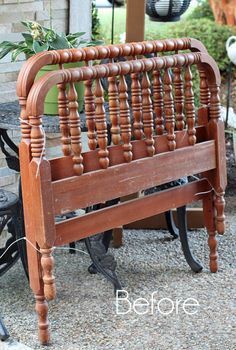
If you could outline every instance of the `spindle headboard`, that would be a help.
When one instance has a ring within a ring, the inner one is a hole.
[[[20,147],[21,170],[27,237],[41,250],[41,259],[29,245],[27,248],[30,261],[29,267],[31,286],[35,294],[39,318],[40,338],[45,344],[48,340],[46,299],[50,300],[55,297],[55,286],[53,274],[53,247],[90,236],[102,231],[181,206],[196,200],[203,199],[207,228],[209,233],[210,259],[211,271],[217,271],[215,232],[224,233],[224,192],[226,184],[226,176],[223,122],[220,119],[220,102],[219,97],[220,75],[217,65],[206,52],[191,52],[148,58],[136,58],[124,62],[110,63],[71,69],[63,69],[48,73],[33,84],[28,95],[25,113],[25,118],[22,122],[22,141]],[[58,100],[61,134],[62,156],[48,161],[45,156],[45,135],[43,131],[41,118],[44,112],[44,99],[50,88],[56,84],[59,91]],[[122,203],[55,224],[55,215],[86,207],[194,174],[200,174],[199,180],[141,198]],[[89,151],[84,152],[82,147],[80,121],[76,91],[73,84],[78,81],[85,81],[85,110]],[[196,67],[200,77],[200,106],[198,114],[194,104],[194,90],[191,68]],[[107,117],[104,105],[104,93],[101,82],[104,77],[108,80],[108,100],[109,112]],[[128,98],[127,75],[131,76],[131,102]],[[112,144],[108,146],[108,121],[111,125],[111,134]]]

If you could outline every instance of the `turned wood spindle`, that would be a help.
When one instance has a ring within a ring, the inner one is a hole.
[[[31,128],[28,117],[26,113],[26,107],[27,99],[24,97],[19,97],[19,103],[21,108],[20,117],[21,130],[22,140],[29,142],[30,138]]]
[[[143,99],[142,97],[143,117],[143,121],[145,138],[145,142],[147,146],[147,150],[148,156],[153,156],[155,152],[153,133],[154,128],[153,127],[153,112],[151,96],[150,83],[147,71],[143,73],[142,84],[142,93]]]
[[[132,152],[131,135],[131,131],[130,114],[128,101],[127,86],[124,75],[121,75],[120,78],[119,88],[120,108],[120,119],[121,137],[123,142],[124,158],[126,162],[130,162],[132,159]]]
[[[219,234],[224,234],[225,230],[225,214],[224,216],[225,204],[224,193],[223,191],[221,195],[216,195],[214,199],[214,203],[216,210],[216,217],[215,215],[216,223],[216,229]]]
[[[116,77],[108,77],[108,89],[109,103],[109,107],[111,123],[111,135],[113,144],[118,145],[120,142],[120,137],[119,116],[119,112],[120,114],[119,107],[119,96]]]
[[[35,309],[38,316],[38,325],[39,335],[39,339],[42,345],[48,345],[48,344],[50,340],[49,330],[48,313],[48,306],[47,301],[46,301],[44,296],[42,295],[36,294],[35,297],[36,302]]]
[[[195,113],[194,96],[192,86],[193,88],[192,75],[191,70],[189,64],[186,68],[185,73],[185,109],[186,119],[188,130],[188,136],[189,144],[191,145],[195,145],[196,141],[195,117]]]
[[[175,92],[174,101],[176,117],[176,126],[177,130],[183,130],[185,125],[184,120],[184,112],[183,114],[184,106],[184,98],[183,85],[183,81],[181,73],[181,69],[180,67],[176,67],[173,69],[174,75],[174,88]]]
[[[208,244],[210,251],[209,257],[210,259],[210,269],[212,273],[217,272],[218,268],[218,259],[217,246],[218,244],[216,236],[216,231],[214,230],[208,230]]]
[[[220,118],[221,114],[221,109],[220,111],[221,106],[220,105],[219,88],[217,85],[214,85],[210,87],[210,117],[213,122],[217,122]]]
[[[41,259],[41,263],[43,275],[44,289],[44,293],[46,300],[51,300],[55,299],[56,293],[55,282],[55,278],[53,275],[54,259],[52,255],[53,248],[42,248],[41,247],[40,252],[42,255]]]
[[[39,161],[45,156],[45,135],[42,128],[42,118],[39,116],[30,116],[29,118],[29,122],[31,126],[31,131],[30,135],[31,143],[31,154],[34,159],[34,160]]]
[[[210,93],[207,81],[207,79],[205,71],[200,69],[199,71],[200,79],[200,105],[204,107],[208,106],[210,101]]]
[[[213,193],[211,192],[212,193],[207,193],[203,199],[203,209],[204,219],[208,235],[208,244],[210,252],[209,256],[210,260],[210,268],[211,272],[215,273],[218,269],[218,263],[217,242],[216,234],[215,217],[215,213]]]
[[[99,149],[98,153],[100,166],[104,169],[108,168],[109,164],[109,152],[107,148],[108,143],[107,132],[106,114],[105,112],[104,103],[103,90],[100,79],[96,79],[95,88],[94,95],[95,93],[96,100],[95,98],[96,106],[95,112],[96,116],[96,125],[98,141]]]
[[[81,138],[80,117],[78,111],[78,109],[77,94],[73,83],[70,83],[69,92],[68,91],[69,109],[70,133],[71,135],[71,146],[73,154],[73,156],[74,170],[77,175],[81,175],[83,172],[83,158],[81,154],[82,150]]]
[[[84,98],[85,104],[86,123],[88,130],[87,134],[88,138],[88,145],[90,150],[95,150],[97,146],[96,124],[95,117],[95,107],[94,98],[92,90],[92,85],[93,81],[92,80],[88,80],[84,82],[86,83],[85,84]]]
[[[164,131],[164,126],[163,107],[163,92],[161,75],[159,70],[154,70],[153,73],[153,103],[155,115],[155,128],[157,135],[162,135]]]
[[[62,83],[57,85],[58,89],[58,107],[60,126],[61,135],[62,150],[64,155],[67,156],[71,154],[71,143],[70,136],[69,121],[69,117],[68,100],[66,90],[66,83]]]
[[[216,229],[219,234],[223,234],[225,230],[225,217],[224,212],[225,204],[224,195],[224,191],[220,185],[219,185],[217,189],[217,193],[215,196],[214,203],[216,211]],[[216,127],[221,115],[220,105],[219,88],[216,84],[210,87],[211,98],[210,96],[210,113],[211,123],[214,123]],[[212,126],[212,130],[214,129]]]
[[[164,84],[164,109],[166,121],[166,126],[168,145],[170,151],[174,151],[176,147],[175,134],[174,132],[175,126],[174,105],[172,91],[172,81],[171,76],[169,68],[165,69],[163,80]]]
[[[139,74],[137,73],[132,73],[131,76],[132,84],[131,82],[132,101],[131,99],[132,104],[133,118],[133,131],[135,139],[140,140],[141,140],[143,136],[143,132],[142,111],[142,102],[141,89],[141,85],[139,79]]]

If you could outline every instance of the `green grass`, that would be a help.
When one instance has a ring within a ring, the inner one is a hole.
[[[98,8],[98,13],[100,20],[101,26],[100,33],[102,38],[106,44],[110,44],[111,40],[111,32],[112,12],[110,8]],[[155,39],[160,39],[166,36],[164,34],[169,25],[171,24],[167,23],[163,23],[155,22],[150,21],[148,16],[146,16],[145,21],[145,37],[149,37],[150,35],[155,36]],[[126,8],[116,8],[115,11],[114,39],[114,43],[120,43],[120,35],[126,31]]]
[[[150,21],[149,17],[146,14],[145,19],[145,39],[159,39],[166,38],[167,29],[171,27],[171,23],[165,23]],[[111,8],[98,8],[98,14],[100,21],[101,25],[100,29],[101,37],[107,45],[111,43],[111,30],[112,16],[112,12]],[[116,8],[115,11],[114,39],[114,43],[116,44],[120,43],[120,35],[126,31],[126,10],[123,6],[123,8]],[[189,9],[182,17],[184,19],[193,9]]]

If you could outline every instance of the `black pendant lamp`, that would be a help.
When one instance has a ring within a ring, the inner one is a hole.
[[[191,0],[147,0],[146,3],[146,12],[149,16],[151,21],[168,22],[178,21],[180,20],[180,16],[186,11],[190,4]]]

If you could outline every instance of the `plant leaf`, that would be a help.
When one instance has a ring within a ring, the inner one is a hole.
[[[78,32],[74,33],[70,33],[66,35],[67,39],[74,38],[78,38],[84,35],[85,34],[87,33],[85,32]]]
[[[5,48],[3,48],[0,52],[0,59],[1,59],[7,55],[12,49],[13,48],[7,47]]]
[[[56,38],[48,44],[51,46],[49,47],[56,50],[61,49],[66,49],[70,47],[68,40],[64,37],[62,37],[57,34],[56,33]]]
[[[30,32],[31,30],[31,26],[32,22],[30,21],[21,21],[21,24],[25,26]]]
[[[21,47],[18,48],[12,51],[12,53],[11,58],[13,62],[16,61],[17,57],[22,53],[23,53],[23,51]]]
[[[104,44],[104,41],[100,40],[96,40],[94,41],[80,41],[79,46],[80,47],[85,47],[96,46]]]
[[[9,47],[12,48],[16,48],[18,47],[18,43],[15,43],[7,41],[2,41],[4,42],[0,43],[0,48],[5,48]]]
[[[27,33],[21,33],[25,40],[25,41],[27,44],[28,45],[33,43],[33,39],[31,34]]]
[[[44,51],[47,51],[49,47],[49,44],[48,43],[42,44],[38,41],[34,40],[36,41],[33,41],[33,51],[36,53]]]

